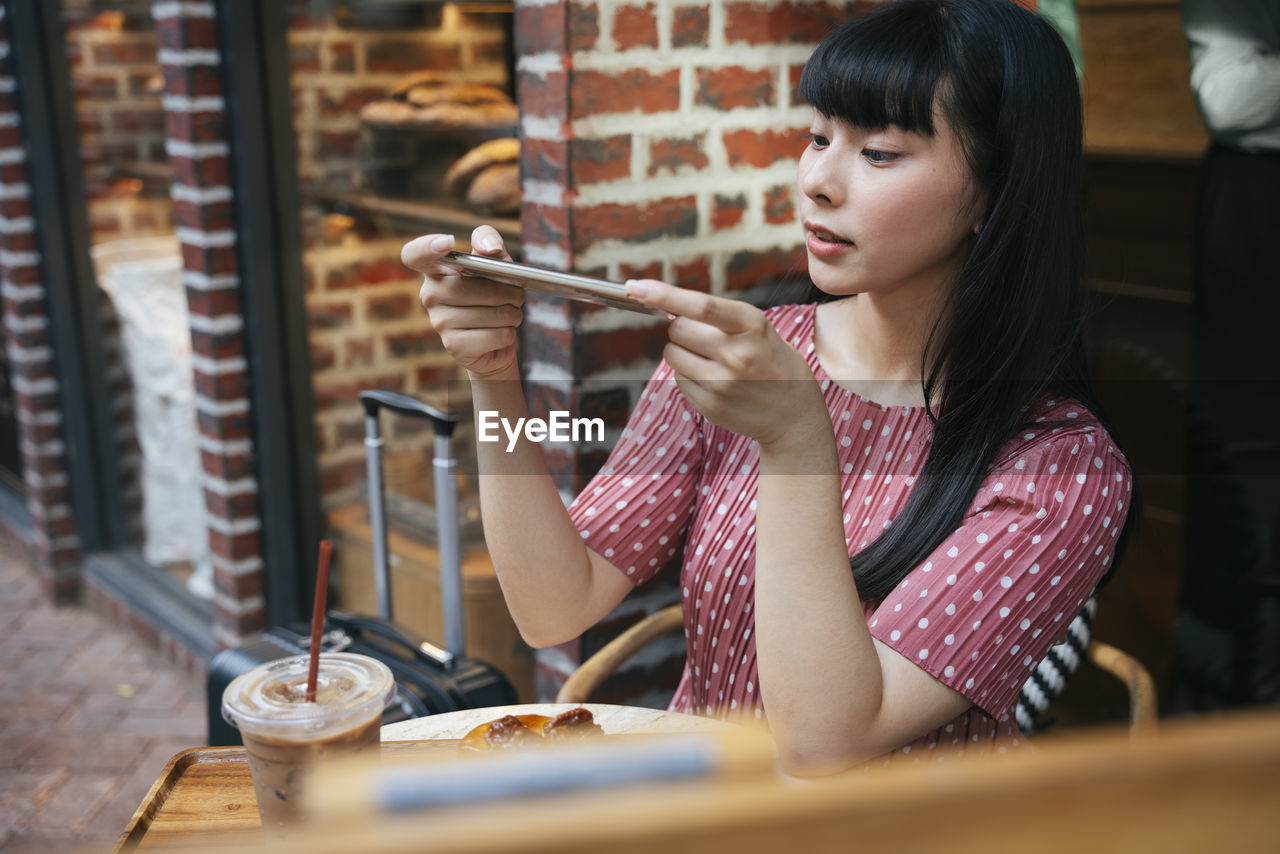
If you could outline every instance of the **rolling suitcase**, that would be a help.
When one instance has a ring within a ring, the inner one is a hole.
[[[455,710],[517,703],[515,690],[505,676],[489,664],[466,656],[456,478],[457,463],[452,452],[452,431],[458,420],[410,396],[390,391],[364,391],[359,394],[366,413],[369,506],[379,618],[332,611],[326,614],[322,650],[362,653],[383,661],[391,670],[397,685],[397,696],[384,713],[383,724]],[[384,407],[399,415],[430,420],[436,433],[433,463],[436,503],[441,593],[444,611],[444,649],[413,635],[392,623],[388,547],[379,414]],[[207,682],[208,742],[214,746],[240,744],[239,731],[221,718],[221,694],[233,678],[264,662],[309,652],[310,623],[299,622],[272,628],[255,641],[220,652],[211,662]]]

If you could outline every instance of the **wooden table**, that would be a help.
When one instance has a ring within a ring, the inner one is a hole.
[[[259,840],[261,827],[244,747],[207,748],[194,748],[177,754],[162,772],[118,842],[115,852],[178,849]],[[532,704],[467,710],[388,725],[382,729],[382,749],[388,757],[451,757],[456,755],[460,738],[475,726],[508,714],[537,714],[551,716],[576,706],[572,704]],[[607,734],[707,731],[732,726],[716,720],[646,708],[584,703]]]

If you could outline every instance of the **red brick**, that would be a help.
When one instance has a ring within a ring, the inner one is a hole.
[[[700,68],[697,72],[698,84],[697,103],[721,110],[727,110],[738,107],[767,106],[776,103],[774,72],[764,69],[752,70],[737,65],[718,69]]]
[[[241,309],[241,303],[238,292],[234,289],[224,288],[213,290],[205,290],[193,288],[187,288],[187,303],[189,313],[209,317],[216,317],[239,313]]]
[[[699,134],[689,138],[653,140],[650,145],[650,163],[647,174],[651,177],[664,172],[675,174],[702,170],[709,164],[705,150],[705,134]]]
[[[373,285],[391,282],[413,280],[420,283],[420,279],[417,274],[410,271],[395,257],[365,262],[359,265],[359,282],[363,285]]]
[[[571,210],[565,206],[552,206],[526,202],[522,204],[521,214],[522,240],[527,245],[532,245],[558,248],[568,252],[570,247]]]
[[[367,336],[355,339],[350,339],[344,342],[343,351],[343,365],[348,368],[357,367],[366,367],[374,364],[376,355],[375,342],[372,336]]]
[[[201,469],[211,476],[220,478],[230,482],[238,481],[251,476],[253,472],[252,458],[246,453],[218,453],[202,448],[201,453]]]
[[[529,55],[543,53],[563,53],[566,41],[566,3],[551,3],[532,6],[520,5],[516,6],[514,30],[517,55]]]
[[[570,94],[572,119],[604,114],[638,112],[650,114],[677,110],[679,103],[679,69],[674,69],[656,75],[644,69],[630,69],[614,74],[597,71],[578,72],[573,77]]]
[[[410,316],[418,304],[416,299],[408,294],[394,294],[394,295],[370,298],[367,302],[368,314],[371,319],[377,321],[400,320]]]
[[[236,562],[261,555],[261,539],[258,531],[250,531],[232,535],[226,534],[210,527],[209,534],[210,551],[227,561]]]
[[[318,111],[320,116],[341,118],[355,114],[366,103],[380,98],[383,94],[382,87],[359,86],[335,91],[325,87],[318,92]]]
[[[572,368],[573,334],[568,330],[543,327],[529,320],[525,325],[526,329],[525,342],[525,359],[532,361],[538,361]],[[571,311],[567,303],[560,301],[562,311]]]
[[[290,43],[288,49],[291,73],[296,74],[310,72],[317,72],[321,70],[320,52],[319,46],[313,43]]]
[[[250,390],[250,383],[247,373],[243,371],[237,371],[214,374],[210,374],[197,370],[194,374],[194,384],[197,393],[208,398],[219,400],[234,400],[246,397]]]
[[[200,434],[209,438],[227,441],[243,440],[252,438],[252,427],[250,415],[248,411],[222,415],[216,415],[198,410],[197,417],[197,423]],[[221,401],[225,403],[235,403],[239,401]]]
[[[657,48],[658,44],[657,22],[654,3],[648,3],[642,6],[627,5],[616,7],[613,28],[613,38],[618,50],[623,51],[635,48]]]
[[[314,156],[322,162],[331,159],[349,159],[356,156],[358,149],[363,138],[363,132],[358,129],[345,131],[316,131],[312,133],[312,137],[315,142]]]
[[[155,24],[159,47],[178,49],[217,49],[219,45],[215,20],[207,17],[174,17],[157,20]]]
[[[575,211],[574,251],[579,254],[599,241],[616,240],[627,242],[642,242],[663,237],[695,236],[697,229],[696,200],[692,195],[635,204],[604,204]]]
[[[521,175],[526,180],[550,182],[563,186],[567,185],[569,164],[569,145],[566,141],[526,138],[521,141]]]
[[[631,408],[630,394],[626,388],[597,388],[595,383],[576,392],[576,399],[573,411],[576,417],[589,418],[602,418],[609,426],[620,427],[625,425]]]
[[[731,197],[715,195],[712,213],[712,225],[715,230],[726,230],[737,226],[742,223],[747,206],[747,200],[744,193]]]
[[[179,226],[206,231],[217,231],[232,230],[235,224],[233,207],[230,201],[204,203],[200,204],[188,201],[179,201],[174,204],[175,221]]]
[[[797,263],[803,259],[804,253],[797,248],[776,248],[767,250],[739,252],[730,257],[726,266],[726,289],[730,291],[740,291],[764,285],[776,284],[797,274]]]
[[[433,389],[439,387],[451,386],[458,378],[459,370],[455,363],[451,361],[435,365],[424,365],[417,368],[414,375],[415,382],[419,390]]]
[[[414,41],[371,43],[366,45],[366,67],[369,72],[385,72],[406,73],[419,70],[454,70],[462,68],[461,46],[433,44],[429,47]]]
[[[244,519],[256,517],[259,513],[259,507],[256,493],[250,492],[224,495],[205,488],[204,493],[206,511],[210,517],[228,519]]]
[[[223,156],[215,156],[196,158],[178,155],[169,158],[175,182],[193,187],[212,188],[230,185],[230,175],[227,158]]]
[[[518,73],[517,84],[517,94],[522,114],[548,118],[564,118],[568,110],[568,100],[567,75],[561,71],[553,71],[544,75],[523,71]]]
[[[368,388],[380,388],[404,392],[405,380],[404,374],[387,372],[367,376],[344,382],[316,382],[314,390],[316,406],[318,410],[358,405],[359,400],[358,395],[361,390]]]
[[[789,0],[776,5],[767,5],[760,3],[729,3],[726,7],[725,39],[728,43],[769,44],[797,44],[818,42],[852,15],[854,4],[811,3]]]
[[[619,277],[624,281],[632,279],[657,279],[661,280],[663,276],[661,260],[656,260],[646,265],[639,266],[624,263],[620,264]]]
[[[225,113],[220,110],[206,110],[193,112],[170,110],[165,112],[165,135],[171,139],[189,142],[217,142],[227,139]]]
[[[220,593],[238,601],[261,595],[263,591],[263,572],[236,573],[219,566],[215,566],[213,576],[214,589]]]
[[[329,330],[349,326],[352,320],[352,309],[350,305],[345,303],[318,303],[312,302],[308,304],[307,309],[310,327],[314,330]]]
[[[797,105],[802,105],[808,103],[801,97],[799,89],[800,80],[804,67],[803,63],[800,65],[792,65],[788,67],[788,84],[790,88],[790,103]]]
[[[367,475],[365,460],[350,460],[341,463],[322,465],[320,469],[320,485],[322,493],[327,495],[346,489],[364,481]]]
[[[795,205],[793,197],[793,190],[791,185],[779,185],[765,191],[764,198],[764,218],[767,223],[774,224],[782,224],[795,221]]]
[[[341,73],[351,73],[355,71],[355,45],[350,42],[331,42],[329,46],[330,70]]]
[[[709,43],[709,6],[680,6],[675,8],[672,26],[672,46],[676,48],[687,47],[703,47]]]
[[[310,363],[313,373],[334,368],[337,363],[337,355],[335,349],[331,346],[312,343],[310,347]]]
[[[630,135],[620,135],[599,139],[589,138],[572,140],[568,145],[574,187],[579,187],[588,184],[630,177],[630,165],[632,148]]]
[[[644,362],[655,363],[659,360],[666,341],[665,326],[651,326],[642,328],[620,329],[597,335],[579,334],[575,339],[575,364],[587,367],[592,372],[604,371],[612,368],[625,367]]]
[[[724,147],[731,167],[747,166],[759,168],[767,167],[781,160],[798,159],[803,149],[803,134],[808,131],[794,128],[778,131],[771,130],[759,131],[750,130],[728,131],[723,134]]]
[[[598,6],[594,3],[586,4],[575,2],[570,5],[568,20],[568,31],[569,53],[592,51],[596,48],[599,36]]]
[[[148,64],[155,64],[157,56],[156,45],[140,42],[113,41],[96,44],[91,47],[94,66],[114,66]]]
[[[211,276],[234,274],[238,268],[235,245],[203,247],[183,242],[182,250],[184,270],[201,273]]]
[[[222,94],[223,89],[219,69],[202,66],[193,67],[179,66],[165,66],[163,70],[165,93],[170,95],[191,96],[206,96]]]

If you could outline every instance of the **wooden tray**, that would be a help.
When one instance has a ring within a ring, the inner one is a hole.
[[[134,815],[114,850],[118,854],[155,849],[178,850],[189,847],[206,847],[213,843],[232,851],[238,841],[261,842],[261,825],[252,785],[246,752],[243,747],[202,747],[180,752],[172,758]],[[422,741],[383,742],[384,755],[455,755],[459,742],[453,738]]]

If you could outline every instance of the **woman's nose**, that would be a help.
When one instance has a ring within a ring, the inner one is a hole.
[[[798,172],[798,186],[801,192],[813,200],[825,204],[834,204],[837,195],[835,187],[832,182],[829,166],[823,158],[809,157],[801,160]]]

